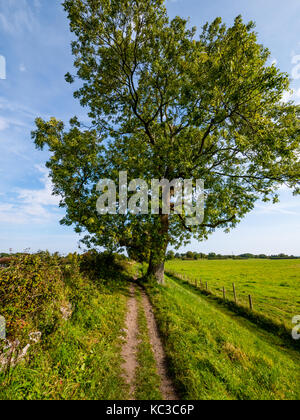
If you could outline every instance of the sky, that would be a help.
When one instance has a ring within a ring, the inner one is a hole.
[[[60,226],[59,221],[64,215],[64,211],[58,207],[59,198],[52,196],[52,187],[45,165],[49,153],[35,150],[30,134],[36,117],[47,119],[53,116],[66,122],[76,114],[82,121],[86,120],[85,112],[73,97],[73,86],[65,82],[64,75],[73,69],[70,45],[72,37],[69,31],[68,22],[60,0],[0,0],[0,212],[0,252],[7,252],[11,249],[15,252],[30,248],[32,252],[42,249],[64,253],[77,251],[79,238],[70,227]],[[292,99],[300,104],[300,0],[209,0],[167,0],[167,7],[170,16],[190,17],[190,24],[199,28],[207,21],[211,21],[219,15],[228,25],[232,24],[235,17],[241,14],[245,21],[255,20],[260,42],[270,49],[272,56],[270,62],[275,61],[280,69],[291,74],[293,95],[286,93],[284,100]],[[201,252],[232,253],[237,254],[247,252],[273,254],[282,253],[300,255],[300,197],[293,197],[290,191],[284,188],[280,192],[281,202],[275,205],[258,203],[253,211],[229,235],[219,230],[207,241],[199,243],[195,241],[180,251],[195,250]]]

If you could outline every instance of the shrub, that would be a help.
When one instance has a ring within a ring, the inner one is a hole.
[[[37,326],[46,332],[52,329],[59,312],[59,305],[58,298],[62,293],[62,271],[59,263],[59,259],[58,255],[51,256],[49,253],[39,253],[39,254],[14,257],[9,267],[0,271],[0,314],[6,318],[7,333],[10,340],[18,339],[23,335],[24,331],[30,331]]]

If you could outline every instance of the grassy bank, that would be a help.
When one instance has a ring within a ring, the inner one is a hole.
[[[276,343],[276,337],[272,337],[269,333],[257,330],[249,321],[237,318],[228,311],[219,309],[191,291],[168,279],[166,288],[149,289],[160,329],[164,338],[166,350],[175,382],[184,399],[256,399],[300,399],[299,354],[295,351],[279,347]]]
[[[73,309],[69,319],[56,312],[50,316],[52,327],[47,330],[43,329],[43,334],[40,342],[32,345],[25,359],[9,370],[0,372],[0,399],[118,399],[127,398],[127,389],[121,377],[121,361],[120,357],[121,331],[124,326],[124,320],[126,309],[127,275],[120,265],[102,263],[94,266],[94,272],[92,268],[94,262],[92,258],[81,261],[82,270],[78,271],[78,264],[71,260],[60,262],[57,266],[59,273],[60,292],[54,296],[55,306],[61,310],[64,304]],[[41,329],[40,320],[45,318],[43,310],[35,320],[31,320],[31,314],[25,314],[21,309],[20,315],[35,331]],[[21,339],[26,343],[26,332]],[[8,338],[12,339],[8,329]],[[7,307],[5,315],[9,315]]]

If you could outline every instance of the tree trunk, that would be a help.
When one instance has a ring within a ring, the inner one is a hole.
[[[159,231],[158,237],[153,239],[151,252],[147,275],[147,277],[155,277],[158,283],[162,285],[164,284],[164,278],[165,258],[168,242],[169,219],[169,215],[160,215],[160,219],[161,227]]]
[[[150,260],[148,268],[147,277],[152,277],[154,276],[158,283],[159,284],[163,285],[164,283],[164,275],[165,261],[157,261],[152,253],[151,254]]]

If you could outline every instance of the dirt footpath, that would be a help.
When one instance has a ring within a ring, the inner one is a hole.
[[[122,357],[124,360],[123,368],[124,372],[124,380],[129,385],[130,391],[130,399],[134,401],[135,389],[135,373],[138,367],[137,359],[138,337],[138,332],[139,328],[138,323],[138,303],[136,299],[136,288],[138,287],[134,282],[130,286],[130,294],[128,300],[128,309],[126,319],[126,330],[127,332],[126,341],[122,349]],[[152,306],[148,297],[144,291],[140,289],[143,307],[147,321],[147,323],[152,350],[156,363],[157,372],[160,378],[160,390],[164,400],[177,400],[179,399],[174,386],[168,374],[166,356],[154,315]]]

